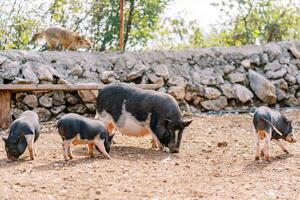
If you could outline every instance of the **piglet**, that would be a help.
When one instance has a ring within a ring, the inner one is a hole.
[[[36,154],[35,149],[34,143],[35,143],[39,136],[40,130],[39,120],[38,116],[35,112],[31,111],[24,111],[19,117],[19,118],[14,121],[11,125],[9,130],[9,134],[7,138],[2,137],[2,138],[5,143],[5,148],[7,155],[8,159],[13,160],[15,160],[19,158],[19,156],[23,154],[27,147],[28,145],[28,149],[30,153],[30,157],[33,161],[34,159]]]
[[[105,158],[110,159],[109,153],[110,149],[111,141],[114,135],[113,134],[109,136],[104,124],[101,121],[87,118],[74,113],[70,113],[65,115],[58,121],[57,126],[59,134],[63,140],[63,145],[64,158],[67,162],[68,158],[72,159],[74,158],[71,149],[71,144],[75,145],[84,144],[88,144],[88,154],[94,158],[93,147],[95,145],[99,152],[103,154]]]
[[[253,124],[255,129],[256,143],[256,149],[255,160],[259,160],[260,154],[265,157],[265,160],[269,161],[269,146],[271,139],[275,143],[279,145],[285,153],[289,153],[283,142],[280,140],[282,139],[290,143],[296,142],[296,137],[293,131],[292,122],[286,118],[283,114],[278,111],[276,111],[264,106],[260,106],[256,111],[253,118]],[[264,144],[262,150],[260,150],[260,140],[264,140]]]

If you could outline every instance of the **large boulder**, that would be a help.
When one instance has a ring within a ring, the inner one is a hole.
[[[71,74],[77,76],[77,77],[81,77],[83,73],[83,70],[81,66],[77,65],[73,67],[71,71]]]
[[[284,79],[287,81],[288,85],[294,85],[298,82],[297,81],[296,77],[290,74],[286,74],[288,75],[285,75]]]
[[[237,99],[243,103],[252,102],[252,99],[254,95],[253,94],[249,89],[244,86],[239,84],[236,84],[232,87],[234,88]]]
[[[287,98],[287,95],[285,91],[281,89],[277,88],[276,89],[276,93],[277,101],[281,101]]]
[[[98,90],[80,90],[79,89],[78,94],[83,101],[86,102],[95,102],[96,100],[97,95],[98,97]]]
[[[55,91],[52,97],[52,99],[53,105],[58,106],[65,105],[66,101],[65,100],[65,96],[64,92],[60,91],[57,91],[56,93]]]
[[[282,78],[274,81],[271,82],[276,86],[276,87],[282,90],[287,91],[288,91],[288,85],[286,81]]]
[[[69,93],[68,92],[65,96],[67,102],[74,105],[74,104],[78,103],[78,98],[77,98],[73,95]]]
[[[157,76],[162,77],[165,79],[163,80],[168,80],[170,76],[170,74],[167,66],[166,65],[162,65],[163,64],[159,65],[153,65],[152,68],[154,72]]]
[[[51,110],[51,111],[54,115],[58,115],[59,114],[65,110],[66,106],[62,105],[63,106],[53,107]]]
[[[187,82],[183,77],[173,76],[167,81],[167,85],[172,86],[180,86],[185,88],[187,84]]]
[[[50,71],[49,68],[49,66],[45,65],[43,65],[37,68],[38,75],[38,79],[41,81],[47,81],[52,82],[53,80],[53,76]]]
[[[231,83],[243,83],[245,81],[245,77],[243,73],[238,72],[234,72],[228,75],[228,76]]]
[[[49,95],[44,95],[40,97],[39,100],[40,105],[44,107],[48,108],[52,107],[52,98],[49,97]]]
[[[144,73],[148,68],[148,67],[142,64],[139,64],[135,65],[131,72],[127,75],[127,81],[131,81],[136,79],[142,77]]]
[[[24,79],[30,83],[34,83],[35,84],[39,83],[39,81],[38,77],[35,73],[33,69],[31,64],[27,63],[22,67],[22,73],[24,77]]]
[[[177,86],[173,86],[169,88],[168,93],[174,97],[175,99],[179,100],[183,100],[185,96],[185,88],[183,87]]]
[[[38,100],[36,96],[34,95],[28,95],[24,97],[23,102],[25,105],[31,108],[36,108],[38,105]]]
[[[245,59],[241,61],[241,64],[244,68],[249,69],[251,68],[251,60],[249,59]]]
[[[221,90],[224,95],[229,99],[231,99],[236,98],[235,89],[234,91],[233,85],[229,83],[224,83],[226,84],[222,84],[220,87]]]
[[[264,68],[265,71],[275,71],[279,70],[282,66],[278,61],[273,61],[275,62],[268,63]]]
[[[32,110],[37,113],[39,117],[39,121],[42,122],[48,121],[51,117],[51,112],[45,108],[36,108]]]
[[[19,72],[21,68],[20,63],[18,62],[12,62],[10,63],[6,66],[1,69],[0,70],[0,77],[2,77],[4,79],[10,80],[14,80],[17,75],[18,77]]]
[[[223,96],[219,97],[219,98],[214,100],[202,101],[201,104],[202,107],[209,111],[218,111],[223,109],[224,108],[228,105],[227,100],[227,98]]]
[[[271,104],[275,104],[276,102],[276,93],[275,86],[263,76],[255,71],[253,70],[249,70],[249,76],[250,86],[251,88],[259,99],[266,103]]]
[[[152,83],[160,85],[162,87],[164,84],[164,79],[161,77],[159,77],[154,74],[150,74],[147,76],[149,81]]]
[[[115,72],[113,71],[103,71],[101,75],[101,78],[100,79],[103,83],[108,84],[114,81],[116,76]]]
[[[75,104],[77,105],[68,106],[67,109],[69,112],[74,113],[83,114],[87,112],[87,110],[86,106],[85,106],[82,104]]]
[[[221,74],[214,71],[214,69],[210,68],[204,68],[206,69],[196,71],[192,73],[192,79],[194,84],[197,85],[201,84],[204,85],[216,85],[224,83],[224,82],[223,78]]]
[[[223,71],[225,75],[229,74],[235,70],[235,66],[231,65],[225,65]]]
[[[289,49],[295,57],[295,58],[300,59],[300,48],[296,48],[298,47],[296,45],[292,45]]]
[[[271,79],[275,79],[282,78],[287,72],[288,71],[284,68],[282,68],[276,71],[267,71],[266,76],[267,78]]]
[[[218,89],[210,87],[207,87],[203,90],[205,90],[205,94],[204,96],[208,99],[213,100],[211,99],[216,99],[221,96],[221,93]]]

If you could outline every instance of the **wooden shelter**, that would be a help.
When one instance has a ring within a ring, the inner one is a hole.
[[[80,84],[82,83],[78,84],[36,84],[38,85],[32,84],[1,84],[0,87],[0,128],[4,129],[9,127],[9,125],[11,122],[11,99],[12,93],[20,92],[37,91],[45,92],[58,91],[68,91],[91,90],[100,90],[104,88],[105,86],[104,84],[88,83]],[[162,84],[132,84],[135,86],[144,89],[154,90],[160,88]]]

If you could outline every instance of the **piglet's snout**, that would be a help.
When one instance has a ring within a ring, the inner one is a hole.
[[[295,143],[297,140],[296,136],[293,132],[292,134],[290,134],[286,137],[286,141],[290,142],[291,143]]]

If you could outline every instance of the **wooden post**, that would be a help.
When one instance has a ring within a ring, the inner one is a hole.
[[[120,50],[123,51],[124,49],[124,0],[120,0],[120,33],[119,37],[120,41]]]
[[[8,128],[11,122],[11,112],[10,114],[11,106],[11,95],[10,91],[6,90],[2,91],[0,89],[0,127],[1,129],[5,129]]]

